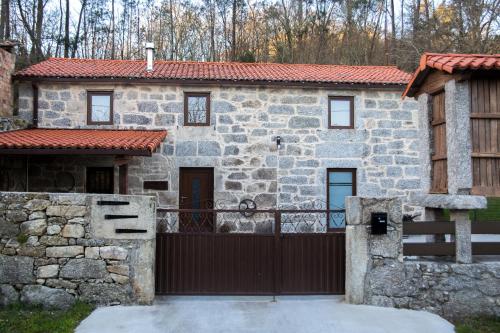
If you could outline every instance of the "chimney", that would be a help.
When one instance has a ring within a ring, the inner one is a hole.
[[[146,53],[147,67],[147,71],[153,71],[154,57],[154,43],[151,42],[147,42],[146,45]]]

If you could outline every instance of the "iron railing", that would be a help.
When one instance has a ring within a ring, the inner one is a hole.
[[[271,234],[276,232],[283,233],[310,233],[343,232],[345,228],[345,210],[307,209],[248,209],[244,210],[238,209],[181,209],[157,208],[157,232],[162,233],[230,233],[234,232],[243,233],[254,233]]]

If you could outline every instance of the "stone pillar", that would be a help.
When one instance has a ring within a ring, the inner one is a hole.
[[[456,263],[472,263],[471,230],[471,223],[468,210],[450,210],[450,217],[452,221],[455,221],[455,234],[456,256]]]
[[[421,163],[421,188],[424,193],[428,193],[430,191],[431,183],[431,153],[430,149],[431,145],[430,141],[431,135],[430,118],[431,120],[430,96],[425,93],[418,96],[419,111],[418,115],[419,125],[419,156]]]
[[[345,298],[347,303],[354,304],[363,304],[364,298],[364,285],[365,277],[367,272],[369,259],[368,254],[368,229],[362,222],[362,218],[361,197],[348,197],[346,200],[346,269]]]
[[[366,283],[366,277],[369,270],[373,263],[373,258],[382,258],[400,262],[403,262],[402,228],[402,203],[400,198],[382,198],[346,197],[346,283],[345,298],[347,303],[356,304],[364,304],[369,294],[369,287]],[[371,235],[371,213],[386,212],[388,215],[388,221],[387,234],[383,235]]]
[[[448,170],[448,190],[449,194],[469,194],[472,187],[472,161],[471,157],[472,149],[471,133],[470,114],[470,96],[469,81],[458,82],[454,80],[450,80],[445,85],[446,134],[447,142],[447,154],[448,158],[447,162]]]

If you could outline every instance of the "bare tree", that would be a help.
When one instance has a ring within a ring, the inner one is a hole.
[[[67,58],[69,57],[70,45],[70,40],[69,33],[70,35],[69,29],[70,15],[70,11],[69,0],[66,0],[66,8],[65,15],[66,13],[65,20],[65,26],[64,45],[64,57]]]
[[[6,39],[5,40],[11,39],[10,38],[10,1],[8,0],[3,0],[1,5],[0,20],[0,40]]]

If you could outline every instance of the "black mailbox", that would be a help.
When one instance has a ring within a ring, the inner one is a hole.
[[[371,233],[380,235],[381,234],[387,234],[387,224],[388,220],[387,213],[372,213],[371,216]]]

